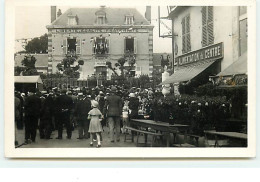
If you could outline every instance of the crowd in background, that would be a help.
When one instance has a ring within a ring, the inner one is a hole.
[[[63,129],[66,128],[67,139],[71,139],[74,128],[77,127],[78,131],[77,139],[86,139],[91,138],[90,146],[93,146],[93,140],[98,140],[97,148],[101,146],[103,127],[109,127],[109,137],[111,142],[120,142],[120,133],[124,133],[124,126],[129,125],[129,120],[133,118],[148,119],[167,122],[171,124],[179,123],[184,124],[189,124],[191,127],[191,132],[197,134],[202,134],[203,130],[207,127],[213,128],[222,122],[231,115],[232,104],[225,97],[217,98],[211,98],[203,97],[199,98],[191,96],[178,96],[171,94],[163,96],[160,89],[146,88],[148,89],[135,88],[135,87],[128,89],[123,86],[112,85],[108,87],[101,86],[93,88],[65,88],[67,89],[50,88],[45,91],[35,93],[30,91],[27,93],[21,93],[15,90],[15,120],[18,129],[22,129],[25,125],[25,144],[35,142],[37,128],[39,130],[40,138],[49,140],[53,131],[58,130],[58,135],[56,139],[63,140]]]

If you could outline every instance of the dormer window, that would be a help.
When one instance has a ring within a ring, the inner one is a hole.
[[[78,19],[77,15],[68,15],[68,25],[77,25],[78,23]]]
[[[106,13],[104,11],[100,10],[101,11],[98,11],[94,14],[96,14],[96,23],[99,25],[106,24]]]
[[[131,15],[127,15],[125,18],[125,24],[130,25],[132,25],[134,22],[134,17]]]

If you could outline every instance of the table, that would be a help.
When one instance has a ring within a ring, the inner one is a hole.
[[[147,128],[149,127],[156,130],[160,131],[165,132],[167,143],[167,147],[169,147],[170,143],[170,132],[173,130],[171,129],[183,130],[185,131],[184,138],[185,142],[186,141],[187,135],[187,133],[189,125],[176,124],[172,125],[171,124],[159,121],[150,120],[140,119],[131,119],[130,124],[138,127],[142,127]]]
[[[219,147],[219,142],[218,144],[219,136],[223,136],[229,138],[238,139],[244,141],[242,142],[247,142],[247,134],[235,132],[225,132],[209,131],[204,131],[205,135],[205,139],[207,140],[207,135],[214,135],[215,137],[215,143],[214,147]]]

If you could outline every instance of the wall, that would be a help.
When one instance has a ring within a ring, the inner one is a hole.
[[[237,59],[238,55],[238,27],[237,23],[238,17],[237,18],[238,11],[237,13],[238,8],[237,6],[231,7],[225,6],[215,6],[213,11],[214,13],[214,44],[221,42],[225,43],[224,44],[224,57],[221,63],[221,71],[225,69]],[[202,20],[201,7],[190,7],[179,13],[177,17],[173,20],[174,24],[174,33],[179,36],[175,36],[175,41],[178,47],[178,53],[175,57],[182,55],[182,29],[181,22],[182,18],[188,14],[190,14],[190,20],[191,52],[202,48],[201,40],[202,42]]]
[[[137,49],[136,62],[137,66],[142,66],[142,74],[149,74],[149,65],[153,65],[150,63],[152,60],[152,49],[151,44],[153,44],[153,40],[151,35],[152,29],[144,33],[121,33],[120,35],[117,33],[111,33],[109,37],[107,32],[101,35],[107,38],[110,40],[109,47],[109,56],[103,61],[111,61],[113,66],[117,61],[120,58],[124,56],[124,38],[129,36],[137,38]],[[58,34],[56,33],[49,36],[49,42],[51,42],[51,46],[55,48],[54,51],[52,50],[53,61],[52,66],[52,71],[54,74],[57,70],[56,66],[64,57],[62,45],[63,45],[63,39],[66,39],[66,37],[74,37],[78,38],[82,40],[85,39],[85,43],[83,45],[81,41],[81,52],[80,59],[84,60],[84,64],[82,69],[84,76],[90,75],[94,74],[94,65],[96,60],[92,54],[92,49],[93,45],[90,41],[91,37],[99,37],[101,33],[70,33]]]

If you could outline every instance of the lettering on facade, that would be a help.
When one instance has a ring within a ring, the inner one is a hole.
[[[133,29],[125,28],[108,28],[104,29],[96,28],[68,28],[64,29],[52,29],[52,33],[120,33],[147,33],[148,31],[148,29],[141,29],[131,28]]]
[[[175,61],[179,66],[184,65],[191,63],[212,59],[218,59],[223,57],[223,43],[218,43],[202,49],[195,51],[189,53],[175,58]]]

